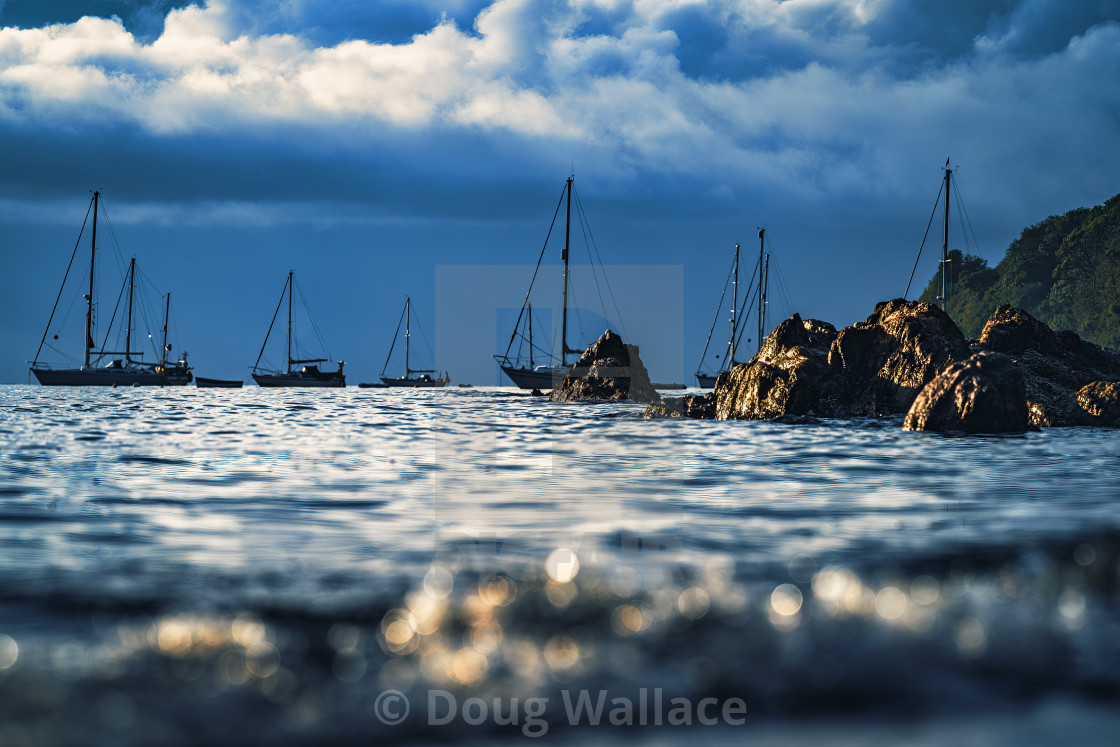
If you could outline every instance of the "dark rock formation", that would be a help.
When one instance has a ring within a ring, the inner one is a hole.
[[[822,409],[822,399],[831,394],[833,374],[828,364],[828,350],[836,336],[835,327],[819,320],[803,320],[797,313],[779,325],[766,339],[761,350],[749,363],[737,365],[718,379],[712,395],[715,402],[715,418],[720,419],[766,419],[788,414],[805,415],[832,408],[826,404]]]
[[[803,320],[796,314],[773,330],[760,351],[748,364],[737,366],[726,379],[719,380],[714,391],[717,418],[770,419],[786,415],[804,415],[830,417],[875,416],[905,413],[920,389],[950,363],[967,358],[971,353],[961,332],[943,311],[928,304],[897,299],[878,304],[866,321],[837,332],[832,325],[816,320]]]
[[[1100,347],[1071,332],[1055,332],[1023,310],[1005,305],[997,308],[985,325],[977,348],[1000,352],[1012,357],[1022,370],[1028,403],[1030,422],[1037,426],[1100,425],[1100,419],[1081,405],[1078,392],[1094,382],[1120,381],[1120,354]]]
[[[643,416],[647,418],[676,418],[683,417],[699,419],[715,419],[715,400],[711,392],[705,395],[692,395],[680,397],[667,397],[656,403],[649,404]]]
[[[1107,427],[1120,427],[1120,382],[1102,382],[1098,381],[1088,385],[1079,390],[1076,395],[1076,400],[1083,413],[1088,424]]]
[[[640,359],[637,346],[624,344],[620,336],[608,329],[597,341],[587,348],[581,357],[552,391],[549,399],[553,401],[595,400],[613,400],[628,399],[638,402],[660,402],[660,397],[651,384],[646,369]]]
[[[895,299],[888,302],[880,302],[866,321],[844,329],[838,335],[829,352],[828,363],[844,379],[841,388],[849,399],[843,403],[843,414],[875,416],[905,413],[920,390],[950,363],[963,360],[971,354],[966,339],[949,316],[938,307],[925,303]]]
[[[1028,429],[1027,402],[1022,374],[1011,358],[998,352],[983,351],[947,367],[922,389],[908,411],[903,426],[906,430],[924,430],[942,432],[984,433],[1021,433]]]

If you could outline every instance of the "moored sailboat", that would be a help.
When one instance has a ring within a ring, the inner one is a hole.
[[[553,389],[569,371],[569,356],[579,357],[584,352],[568,345],[568,334],[570,265],[569,256],[570,249],[573,177],[569,177],[553,218],[553,226],[561,206],[566,203],[565,234],[562,258],[564,264],[559,365],[553,364],[551,360],[545,364],[537,364],[533,358],[534,346],[532,335],[532,306],[530,300],[533,286],[549,241],[547,236],[525,299],[505,353],[494,356],[504,374],[518,387],[524,389]],[[528,330],[528,365],[517,355],[513,355],[513,347],[519,336],[526,339],[521,333],[523,320]],[[549,237],[552,230],[550,225]]]
[[[329,357],[322,358],[292,358],[293,332],[293,303],[294,271],[289,271],[281,297],[256,362],[252,367],[252,377],[260,387],[346,387],[345,378],[343,373],[344,361],[338,361],[338,371],[321,371],[317,364],[331,361]],[[265,368],[260,365],[278,314],[286,296],[288,306],[287,329],[286,368],[282,370],[273,370]]]
[[[170,310],[170,293],[166,294],[166,301],[163,328],[163,341],[158,362],[143,361],[144,351],[133,351],[133,310],[136,287],[136,259],[131,259],[125,286],[128,290],[127,312],[123,351],[106,350],[116,313],[116,309],[105,333],[105,341],[98,350],[95,341],[95,274],[98,249],[97,232],[100,201],[100,191],[94,191],[87,214],[87,221],[91,211],[93,218],[91,234],[88,293],[84,294],[87,307],[84,329],[83,359],[80,367],[55,368],[40,359],[70,272],[68,267],[38,350],[30,369],[41,385],[52,386],[179,386],[188,384],[192,378],[185,354],[174,362],[169,361],[167,355],[171,348],[167,339]],[[75,256],[81,240],[81,233],[75,247]],[[104,365],[98,365],[107,358],[111,359]]]
[[[451,381],[447,372],[441,377],[436,377],[438,369],[414,369],[410,367],[411,321],[411,303],[410,298],[406,296],[406,303],[384,366],[379,377],[384,385],[388,387],[406,387],[439,388],[444,387]],[[402,322],[405,326],[405,347],[404,376],[398,377],[387,377],[386,373],[395,345],[400,333],[400,329]]]
[[[744,312],[758,281],[757,291],[758,307],[758,338],[760,347],[765,335],[768,283],[769,256],[765,254],[765,228],[759,228],[760,248],[759,261],[747,292],[744,296],[744,308],[740,310],[739,295],[740,244],[736,244],[731,276],[732,292],[732,302],[729,319],[729,333],[726,352],[720,365],[711,373],[702,371],[715,328],[719,321],[719,313],[718,309],[706,342],[699,366],[695,374],[698,384],[702,388],[713,388],[720,373],[730,370],[737,362],[735,357],[744,329],[740,323],[746,321],[747,316]],[[718,306],[721,310],[726,293],[726,284]]]

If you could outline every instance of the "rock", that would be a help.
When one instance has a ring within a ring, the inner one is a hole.
[[[876,416],[906,413],[920,390],[949,364],[969,357],[971,352],[964,336],[949,316],[938,307],[926,303],[896,299],[888,302],[880,302],[866,321],[844,329],[838,334],[829,351],[828,364],[844,380],[838,387],[850,398],[842,404],[843,414]]]
[[[644,418],[676,418],[683,417],[701,419],[715,419],[715,399],[710,391],[707,395],[694,395],[679,397],[670,397],[664,398],[659,402],[649,404],[643,414]]]
[[[587,348],[581,357],[549,395],[551,401],[599,400],[613,400],[628,399],[638,402],[660,402],[661,398],[651,384],[645,367],[641,362],[637,346],[625,344],[619,335],[608,329],[597,341]]]
[[[1068,331],[1056,333],[1024,310],[1005,305],[997,308],[985,325],[977,348],[1007,354],[1015,360],[1023,374],[1031,425],[1047,426],[1097,425],[1103,422],[1081,406],[1079,391],[1095,382],[1120,381],[1120,354],[1100,347]]]
[[[984,433],[1021,433],[1028,429],[1028,411],[1023,376],[1011,357],[998,352],[981,351],[964,360],[952,364],[925,385],[911,406],[904,420],[903,429],[945,432]]]
[[[530,396],[537,397],[544,396],[542,391],[538,388],[533,388],[530,393]]]
[[[831,371],[828,364],[828,350],[836,335],[833,325],[815,320],[803,320],[795,313],[771,332],[759,352],[749,363],[736,365],[718,378],[712,394],[715,404],[715,418],[720,419],[767,419],[789,414],[806,415],[822,411],[822,399],[830,390]]]
[[[772,331],[758,354],[749,363],[736,366],[725,380],[716,381],[716,418],[770,419],[788,415],[826,417],[877,416],[906,413],[918,392],[948,364],[967,358],[971,353],[963,334],[943,311],[928,304],[897,299],[877,304],[868,320],[837,332],[832,325],[816,320],[803,320],[796,314]]]
[[[1099,381],[1090,384],[1079,390],[1076,395],[1076,400],[1089,424],[1107,427],[1120,427],[1120,382],[1107,382]]]

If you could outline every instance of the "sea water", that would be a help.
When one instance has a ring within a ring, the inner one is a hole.
[[[0,386],[0,744],[354,744],[462,741],[497,744],[533,737],[563,742],[826,744],[1000,744],[1109,743],[1120,730],[1115,704],[1120,693],[1120,432],[1051,428],[1015,437],[952,437],[904,432],[898,420],[824,421],[810,425],[642,419],[635,403],[559,404],[507,389],[404,390],[102,389]]]

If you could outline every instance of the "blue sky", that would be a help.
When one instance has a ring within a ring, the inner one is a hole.
[[[173,292],[178,341],[204,376],[241,377],[256,357],[287,270],[294,268],[332,354],[347,359],[352,381],[373,380],[380,369],[405,295],[410,293],[440,360],[458,382],[496,383],[491,353],[444,334],[458,307],[453,298],[436,299],[437,278],[471,277],[462,293],[507,298],[518,274],[496,269],[489,288],[484,268],[534,264],[566,176],[572,172],[604,263],[665,270],[620,273],[618,293],[671,298],[666,339],[623,314],[656,379],[682,381],[694,371],[737,240],[754,251],[758,226],[766,226],[787,293],[771,305],[774,322],[794,310],[841,325],[864,318],[875,302],[902,294],[933,203],[946,156],[951,156],[976,242],[954,223],[953,245],[996,261],[1023,227],[1076,206],[1098,204],[1120,190],[1120,1],[952,0],[936,3],[877,0],[381,0],[54,1],[0,0],[0,351],[0,382],[24,382],[93,189],[101,189],[122,257],[134,255],[156,286]],[[541,289],[557,291],[559,250],[549,250]],[[501,339],[504,299],[485,324]],[[103,305],[115,299],[116,280],[99,279]],[[937,266],[929,251],[917,273],[923,284]]]

